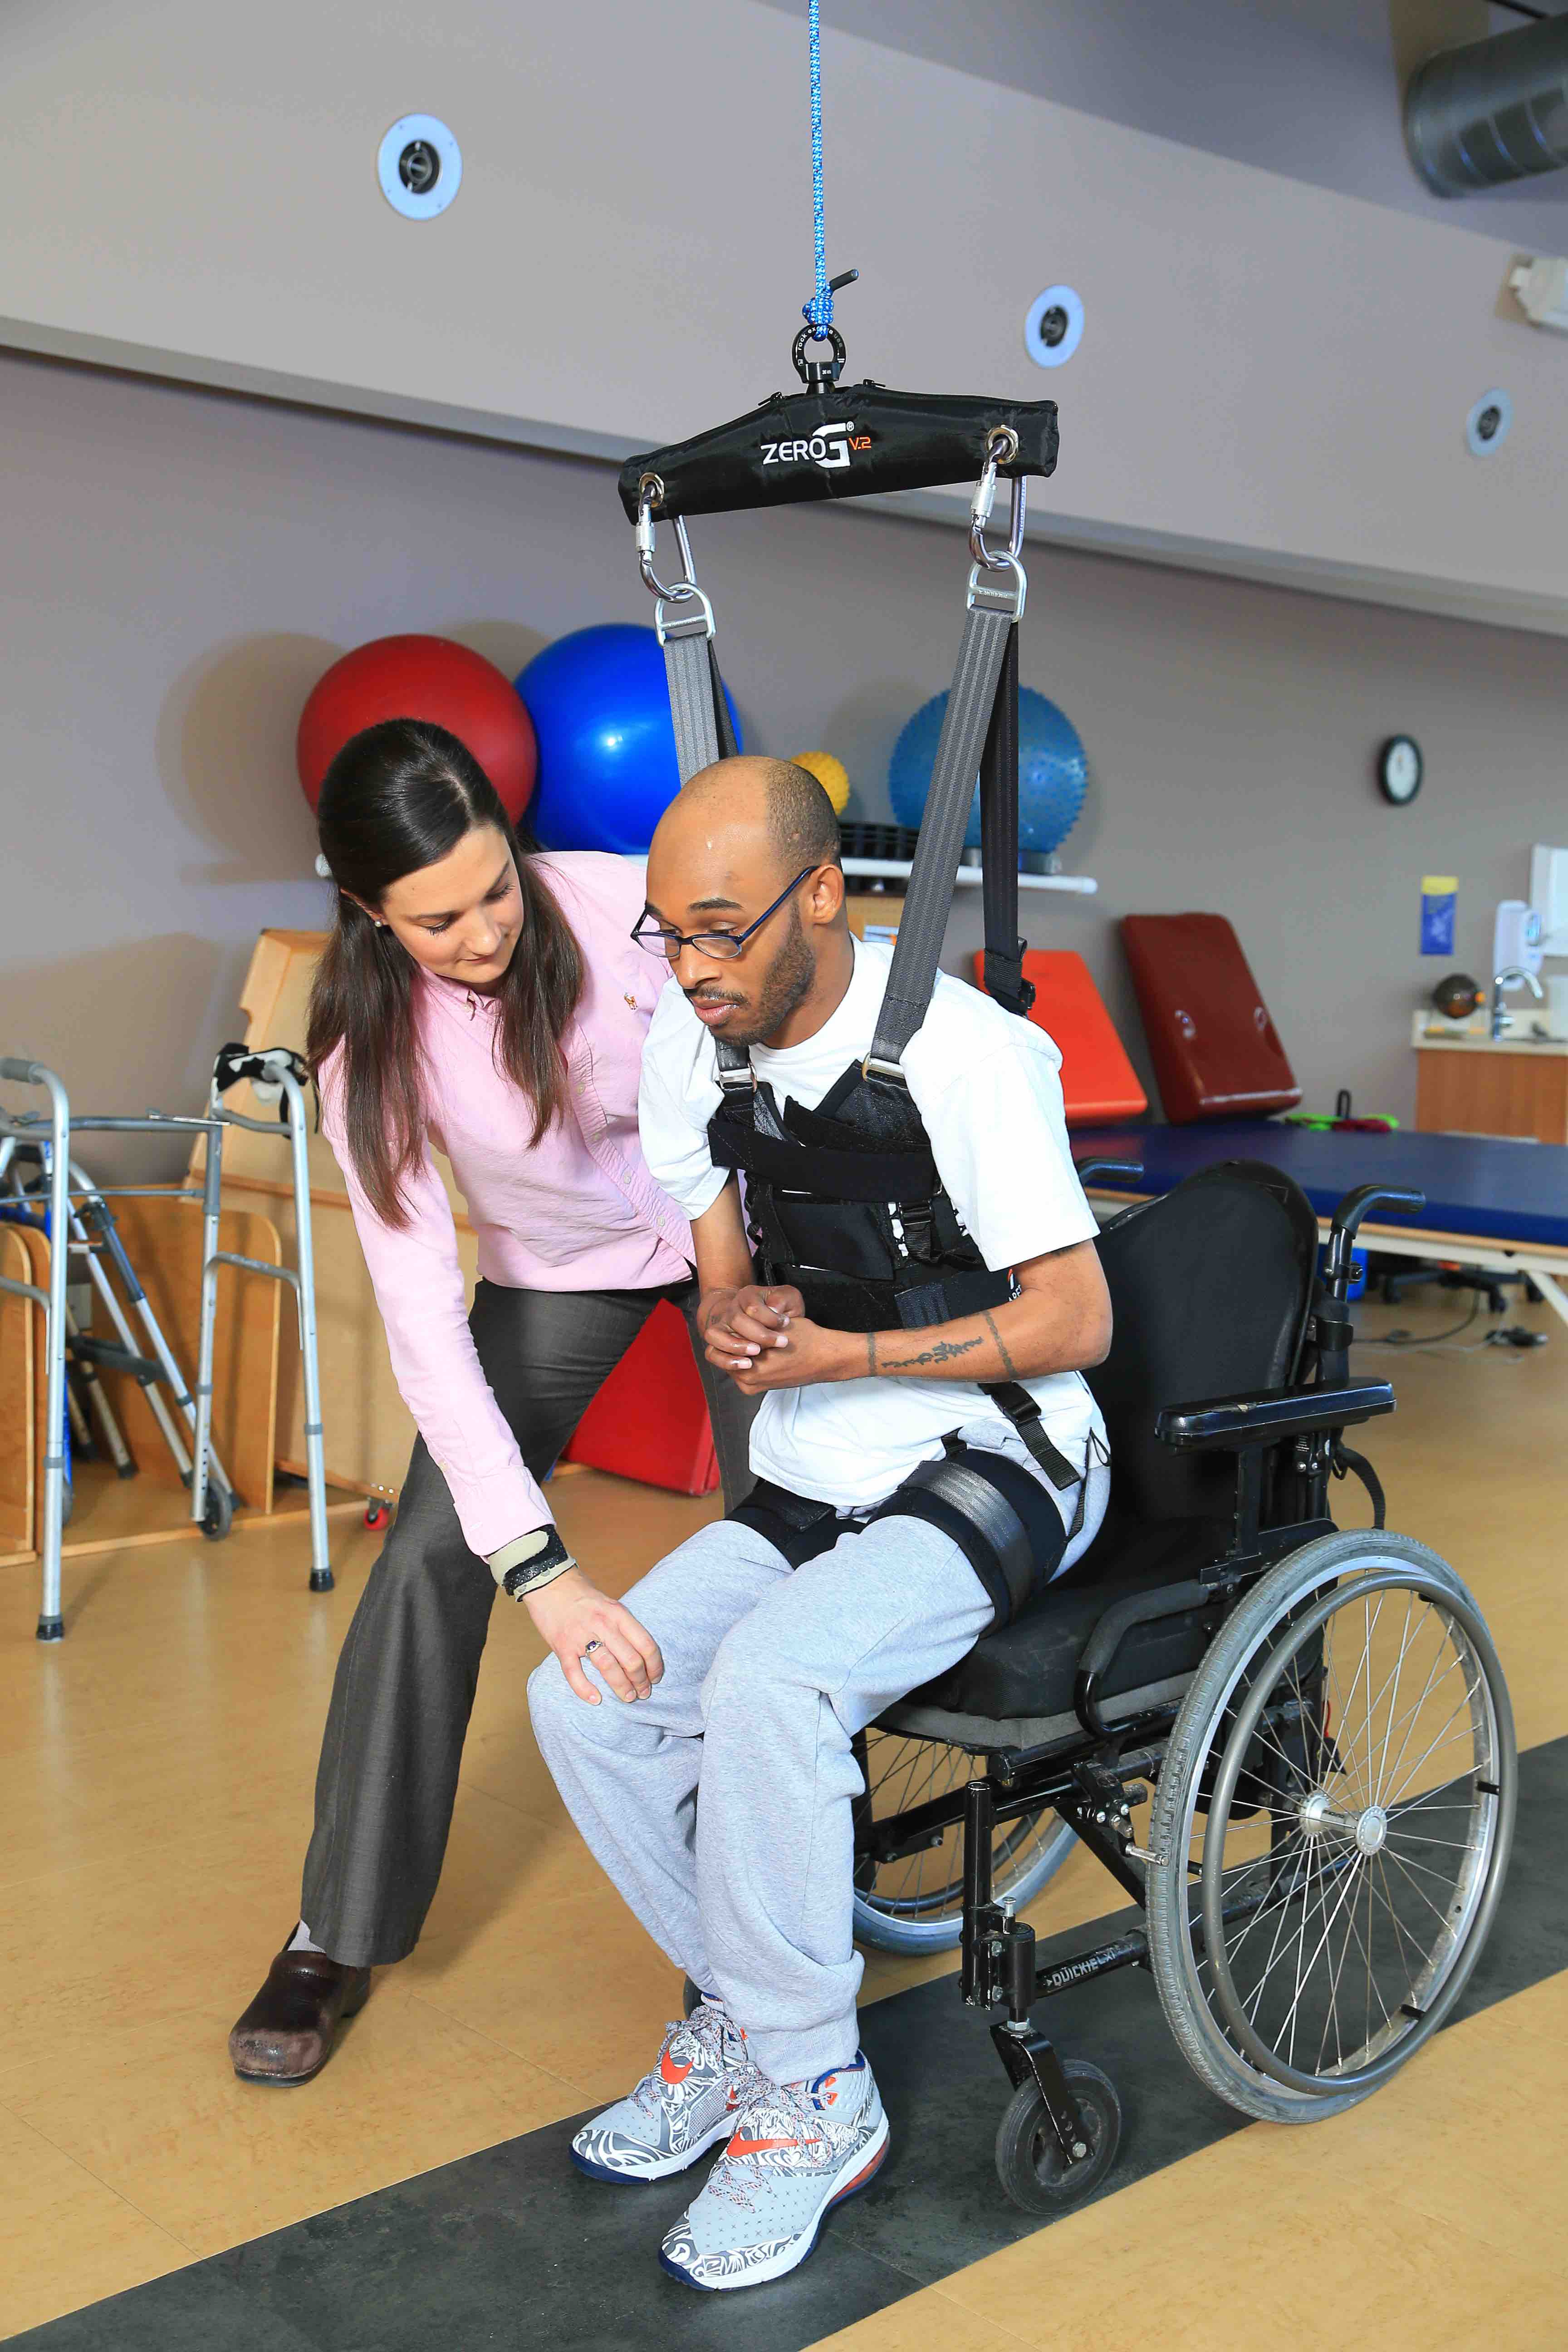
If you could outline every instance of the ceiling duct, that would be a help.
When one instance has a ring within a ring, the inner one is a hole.
[[[1415,72],[1406,89],[1404,131],[1411,161],[1428,187],[1442,196],[1458,196],[1568,166],[1568,16],[1559,16],[1431,57]]]

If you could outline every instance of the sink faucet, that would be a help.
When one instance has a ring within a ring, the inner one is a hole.
[[[1530,988],[1537,1001],[1544,1001],[1544,991],[1535,973],[1520,967],[1508,967],[1494,974],[1490,1007],[1490,1036],[1495,1041],[1504,1036],[1512,1027],[1511,1017],[1504,1003],[1504,991],[1511,986],[1522,983]]]

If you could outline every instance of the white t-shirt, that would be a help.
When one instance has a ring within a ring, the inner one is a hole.
[[[1072,1165],[1066,1131],[1058,1048],[1037,1024],[1010,1014],[978,990],[940,974],[929,1012],[901,1058],[904,1072],[952,1207],[990,1268],[997,1271],[1095,1237],[1098,1228]],[[980,1444],[1012,1433],[1002,1411],[973,1383],[879,1377],[767,1392],[753,1424],[750,1454],[754,1471],[794,1492],[850,1510],[882,1500],[956,1428]],[[710,1156],[706,1129],[721,1099],[714,1042],[672,980],[657,1004],[645,1046],[639,1099],[639,1129],[648,1170],[692,1221],[713,1204],[728,1176]],[[750,1055],[756,1078],[769,1082],[781,1108],[786,1097],[814,1109],[849,1065],[869,1050],[891,960],[890,948],[857,941],[852,982],[829,1021],[805,1044],[781,1051],[754,1045]],[[1063,1372],[1026,1381],[1051,1440],[1075,1466],[1084,1464],[1091,1432],[1102,1432],[1097,1409],[1079,1373]]]

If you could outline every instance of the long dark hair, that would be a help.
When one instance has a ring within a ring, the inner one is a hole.
[[[310,1002],[306,1055],[314,1076],[341,1044],[346,1143],[355,1173],[380,1218],[396,1227],[408,1221],[402,1181],[417,1163],[427,1115],[424,1068],[414,1015],[415,962],[388,929],[379,927],[354,899],[378,907],[391,884],[445,857],[476,826],[493,826],[504,838],[517,865],[524,924],[498,993],[495,1052],[498,1067],[532,1100],[534,1143],[563,1113],[566,1093],[560,1039],[582,993],[584,973],[579,945],[554,897],[529,862],[539,845],[513,825],[485,772],[459,739],[432,723],[396,718],[365,729],[342,748],[326,772],[317,812],[321,851],[338,890],[335,926],[318,966]]]

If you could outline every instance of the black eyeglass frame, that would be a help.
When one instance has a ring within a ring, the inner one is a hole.
[[[650,954],[659,953],[672,966],[687,945],[719,961],[737,960],[746,944],[786,902],[805,881],[821,868],[816,864],[803,869],[770,906],[742,932],[713,932],[688,935],[657,926],[645,931],[642,925],[650,910],[645,904],[644,913],[628,937]]]

